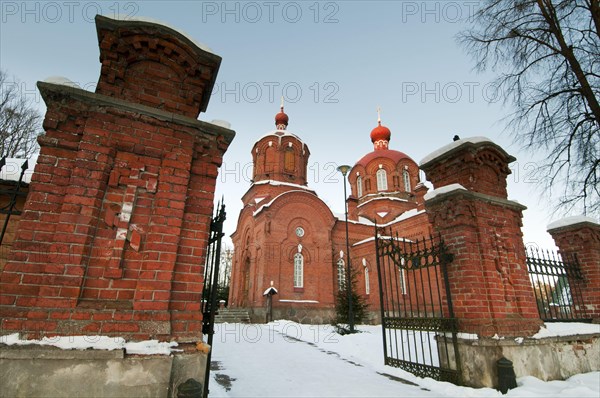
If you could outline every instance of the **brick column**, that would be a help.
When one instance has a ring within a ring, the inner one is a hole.
[[[580,216],[566,218],[552,223],[548,227],[548,231],[553,238],[561,253],[568,256],[576,255],[584,278],[583,283],[579,284],[581,291],[584,304],[588,315],[592,317],[596,323],[600,322],[600,224],[593,218]]]
[[[455,316],[459,319],[460,332],[475,333],[481,337],[500,336],[529,336],[535,334],[541,325],[533,292],[527,271],[525,253],[521,230],[523,205],[507,199],[506,178],[510,171],[507,164],[515,160],[500,147],[486,139],[477,137],[457,141],[427,157],[421,163],[421,167],[436,189],[425,196],[425,205],[429,218],[436,232],[440,233],[455,258],[448,271]]]
[[[0,276],[0,334],[20,332],[23,337],[37,337],[41,335],[116,335],[131,339],[157,338],[166,340],[197,341],[201,338],[201,302],[203,269],[211,219],[216,178],[222,157],[235,133],[229,129],[197,120],[198,114],[206,109],[221,59],[173,29],[146,21],[119,21],[100,16],[96,19],[102,67],[96,93],[89,93],[61,80],[37,83],[48,109],[44,122],[45,135],[39,138],[41,149],[9,260]]]

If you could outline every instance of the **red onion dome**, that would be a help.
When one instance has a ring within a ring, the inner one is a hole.
[[[389,142],[389,141],[391,137],[391,131],[386,127],[381,125],[381,122],[378,122],[378,126],[373,129],[370,134],[371,140],[374,143],[378,141],[384,141]]]
[[[282,106],[280,111],[275,117],[275,124],[277,128],[277,129],[284,130],[287,126],[289,121],[289,117],[288,116],[284,111],[283,106]]]

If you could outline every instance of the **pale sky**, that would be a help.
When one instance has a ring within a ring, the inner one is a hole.
[[[226,154],[217,186],[217,199],[224,195],[228,214],[225,229],[227,236],[233,232],[241,206],[241,196],[249,188],[252,168],[250,150],[257,139],[274,128],[274,118],[283,95],[290,120],[288,130],[300,136],[310,148],[309,185],[337,213],[343,213],[343,182],[335,170],[340,163],[352,165],[373,148],[368,135],[377,122],[376,107],[381,107],[382,123],[393,131],[389,148],[405,152],[417,162],[434,150],[451,142],[456,133],[462,137],[485,136],[502,146],[518,160],[512,165],[513,174],[509,176],[509,198],[528,206],[524,216],[525,243],[549,249],[554,246],[545,226],[561,216],[552,214],[550,205],[542,200],[536,183],[537,158],[544,156],[521,151],[501,122],[512,110],[502,105],[503,93],[497,93],[490,84],[493,74],[477,74],[472,70],[474,62],[454,39],[480,1],[270,1],[247,2],[227,1],[164,1],[121,1],[67,2],[2,1],[0,17],[0,68],[22,81],[21,91],[37,101],[42,112],[46,109],[34,83],[50,76],[64,76],[90,91],[94,91],[100,69],[94,14],[148,17],[163,21],[205,44],[223,59],[207,113],[199,115],[201,120],[221,119],[230,122],[237,135]]]

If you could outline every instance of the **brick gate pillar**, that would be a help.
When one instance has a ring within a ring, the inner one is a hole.
[[[583,275],[583,283],[579,285],[584,304],[588,315],[591,316],[596,323],[600,323],[600,224],[594,219],[590,217],[578,216],[573,217],[568,217],[549,224],[547,229],[553,238],[562,255],[576,255]]]
[[[476,334],[481,337],[502,336],[531,336],[537,332],[541,324],[526,265],[525,249],[522,238],[522,211],[527,207],[507,199],[506,178],[511,172],[507,165],[516,159],[506,153],[502,148],[482,136],[456,141],[423,159],[420,166],[435,189],[425,195],[425,205],[431,223],[444,240],[454,258],[448,269],[448,274],[455,315],[459,322],[459,331]]]
[[[100,50],[101,72],[95,94],[78,88],[63,78],[37,83],[48,109],[44,121],[45,134],[39,138],[41,149],[9,260],[0,276],[0,334],[19,333],[26,338],[48,335],[113,335],[135,340],[155,339],[184,341],[200,341],[202,315],[200,311],[205,253],[208,240],[216,178],[223,155],[235,134],[232,130],[197,120],[199,113],[206,110],[220,64],[221,58],[179,32],[160,24],[136,20],[118,21],[97,15],[96,26]]]

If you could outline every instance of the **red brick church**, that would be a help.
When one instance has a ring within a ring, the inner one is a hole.
[[[309,323],[326,323],[333,317],[335,296],[345,277],[347,254],[344,216],[337,217],[307,184],[307,168],[310,151],[308,145],[298,136],[287,130],[289,118],[282,108],[275,118],[276,129],[260,138],[254,145],[251,151],[254,163],[252,184],[242,198],[243,204],[236,230],[232,235],[235,252],[232,271],[229,306],[247,309],[253,321],[264,321],[266,317],[266,298],[262,295],[272,284],[279,292],[273,299],[273,319],[288,319]],[[359,272],[358,290],[368,301],[372,319],[376,319],[380,311],[374,240],[375,225],[387,227],[400,236],[410,240],[427,236],[433,231],[424,209],[424,196],[428,189],[419,181],[419,166],[405,153],[388,148],[392,132],[379,121],[370,135],[374,148],[352,166],[348,176],[351,189],[348,200],[349,243],[351,267]]]

